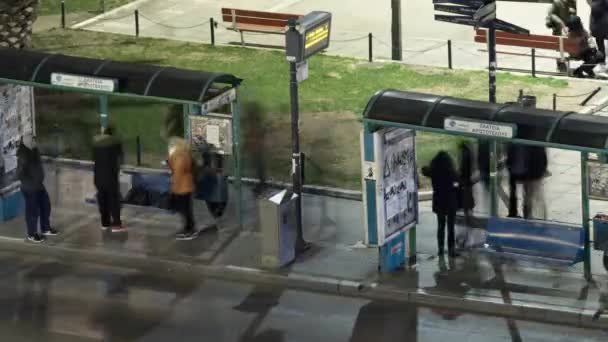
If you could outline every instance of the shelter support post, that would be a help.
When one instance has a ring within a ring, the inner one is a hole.
[[[194,110],[191,110],[191,106],[188,104],[183,104],[182,106],[183,118],[184,138],[186,141],[190,141],[190,117],[191,113],[194,113]]]
[[[489,151],[490,155],[490,198],[490,217],[498,217],[498,189],[499,183],[498,183],[497,160],[497,146],[496,141],[492,140],[490,143]]]
[[[108,98],[106,95],[102,95],[99,97],[100,113],[100,124],[102,129],[106,128],[108,125],[108,115],[109,117],[108,108]]]
[[[592,281],[591,266],[590,232],[590,224],[589,201],[589,193],[587,176],[588,170],[588,152],[581,152],[581,181],[582,215],[582,223],[585,234],[584,245],[584,276],[587,281]]]
[[[240,229],[243,225],[242,198],[242,182],[241,178],[242,176],[240,152],[241,151],[240,146],[240,107],[237,96],[235,101],[231,102],[232,122],[233,151],[234,186],[236,195],[236,201],[237,221]]]

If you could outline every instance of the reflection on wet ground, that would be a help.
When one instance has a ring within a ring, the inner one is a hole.
[[[236,341],[241,342],[262,341],[269,342],[292,341],[439,341],[448,339],[464,341],[606,341],[608,334],[599,330],[585,330],[469,314],[452,310],[430,309],[416,306],[325,295],[289,290],[274,287],[226,282],[183,276],[172,276],[160,269],[156,274],[143,273],[125,268],[63,263],[52,260],[19,256],[6,253],[0,255],[0,341]],[[441,274],[437,275],[438,287],[442,286],[443,279],[457,276],[457,272],[450,273],[450,264],[446,263]]]

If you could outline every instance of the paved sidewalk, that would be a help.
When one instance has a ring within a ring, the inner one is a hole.
[[[435,254],[435,219],[428,202],[421,203],[420,222],[417,232],[418,250],[418,263],[415,267],[388,275],[377,274],[377,249],[359,248],[355,246],[363,234],[361,202],[313,195],[304,196],[305,237],[314,244],[313,249],[300,257],[292,266],[279,272],[261,271],[260,254],[260,236],[256,218],[255,201],[248,188],[245,193],[247,225],[241,230],[235,227],[233,204],[229,206],[225,221],[220,223],[219,231],[206,232],[199,239],[188,242],[175,242],[171,236],[179,229],[179,220],[168,213],[152,209],[128,207],[124,210],[125,223],[130,227],[127,234],[103,233],[100,229],[95,206],[84,204],[84,197],[91,195],[90,174],[87,170],[61,166],[57,174],[52,165],[48,171],[48,187],[54,202],[53,222],[64,233],[41,247],[23,242],[24,223],[22,218],[0,225],[0,248],[17,251],[108,264],[119,264],[158,270],[174,270],[254,282],[280,282],[294,287],[368,298],[396,300],[441,307],[451,307],[490,314],[589,327],[604,326],[604,320],[593,321],[592,317],[598,309],[608,304],[601,295],[608,283],[608,277],[601,264],[601,255],[594,251],[592,264],[597,286],[589,286],[583,279],[580,265],[568,269],[550,270],[545,266],[520,263],[507,263],[477,253],[467,254],[453,260],[436,259]],[[211,223],[204,208],[197,205],[197,219],[201,227]],[[484,230],[474,229],[470,243],[478,244],[484,241]]]

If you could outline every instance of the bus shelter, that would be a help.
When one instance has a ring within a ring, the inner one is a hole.
[[[183,105],[184,137],[194,145],[208,138],[204,132],[197,131],[190,125],[202,117],[227,122],[207,131],[212,131],[215,147],[218,153],[232,156],[236,208],[238,224],[242,226],[240,139],[239,103],[237,93],[238,88],[242,80],[230,74],[180,69],[171,67],[125,63],[107,60],[78,57],[27,50],[0,48],[0,85],[6,85],[49,89],[98,96],[100,127],[105,127],[108,123],[109,114],[108,97],[113,96],[149,100],[163,103]],[[18,183],[14,182],[8,185],[2,193],[3,220],[7,220],[17,215],[20,210],[18,205],[19,199]],[[16,136],[8,138],[16,141],[21,138]],[[216,114],[220,108],[224,114]]]
[[[362,151],[364,208],[365,212],[366,241],[369,246],[378,246],[380,250],[380,270],[391,271],[397,269],[409,259],[415,261],[416,249],[416,225],[418,221],[417,192],[417,177],[406,174],[401,175],[405,182],[387,182],[396,166],[414,163],[410,168],[415,171],[415,162],[411,150],[415,151],[415,131],[452,135],[485,140],[490,143],[490,188],[491,202],[487,230],[487,244],[499,252],[568,264],[583,262],[585,278],[591,280],[589,193],[587,175],[588,154],[595,153],[602,161],[608,151],[608,118],[602,117],[524,107],[518,104],[498,104],[425,94],[392,90],[386,90],[377,92],[370,100],[363,115]],[[581,152],[581,187],[582,203],[571,203],[582,206],[582,226],[561,224],[557,222],[504,218],[499,218],[497,189],[499,185],[497,167],[497,147],[499,143],[520,144]],[[597,248],[601,241],[594,241]],[[399,196],[406,189],[406,194]]]

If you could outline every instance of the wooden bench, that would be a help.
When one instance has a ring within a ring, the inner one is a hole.
[[[547,58],[556,59],[567,64],[570,58],[566,57],[566,53],[572,55],[576,53],[578,49],[576,42],[572,39],[562,36],[528,35],[516,34],[500,31],[496,31],[496,44],[499,45],[520,47],[540,49],[557,51],[561,55],[557,58],[545,56],[540,58]],[[480,43],[487,43],[488,29],[476,29],[475,42]],[[525,56],[526,54],[511,52],[497,52],[498,53]]]
[[[298,19],[302,15],[245,10],[229,8],[221,8],[223,22],[231,23],[229,29],[240,33],[241,39],[241,44],[244,45],[244,32],[251,32],[273,34],[285,34],[290,19]]]

